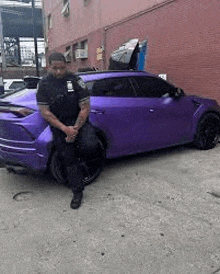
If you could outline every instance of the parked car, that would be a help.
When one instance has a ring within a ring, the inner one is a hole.
[[[84,184],[92,182],[100,174],[106,158],[112,158],[180,145],[192,143],[199,149],[211,149],[218,143],[220,132],[220,108],[215,100],[200,97],[193,95],[186,95],[183,90],[152,74],[142,71],[97,71],[80,73],[79,76],[83,79],[91,93],[91,109],[89,119],[96,129],[100,142],[100,147],[93,159],[82,159],[82,164],[84,171]],[[47,122],[42,118],[36,103],[36,84],[38,79],[27,79],[31,85],[27,85],[24,89],[9,94],[0,99],[0,159],[7,169],[23,167],[33,170],[43,171],[50,170],[59,183],[65,181],[65,176],[53,142],[50,128]]]
[[[14,90],[20,89],[25,87],[24,86],[25,84],[23,79],[4,79],[3,83],[4,87],[4,91],[5,93],[10,92]]]

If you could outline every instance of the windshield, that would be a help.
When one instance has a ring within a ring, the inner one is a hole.
[[[28,94],[28,91],[30,90],[26,89],[26,87],[24,87],[14,90],[10,91],[0,95],[1,100],[3,98],[15,98],[25,95],[27,92]]]
[[[9,87],[10,90],[13,90],[23,88],[25,85],[25,83],[20,81],[14,81]]]

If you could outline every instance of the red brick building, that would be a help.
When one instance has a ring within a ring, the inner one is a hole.
[[[216,98],[220,104],[220,83],[219,79],[220,69],[220,0],[214,0],[102,0],[44,0],[44,7],[47,24],[46,36],[48,44],[48,52],[59,51],[67,54],[70,70],[75,71],[80,68],[91,67],[102,69],[107,69],[110,55],[117,48],[132,38],[137,38],[141,41],[147,39],[147,55],[146,70],[157,74],[166,72],[168,80],[183,88],[186,92]]]

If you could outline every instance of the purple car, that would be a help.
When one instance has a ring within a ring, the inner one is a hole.
[[[107,158],[112,158],[189,143],[193,143],[198,149],[210,149],[216,146],[219,140],[220,130],[220,108],[215,100],[186,95],[182,89],[176,87],[152,74],[142,71],[98,71],[92,72],[79,73],[91,92],[91,110],[89,118],[95,128],[100,141],[99,149],[92,159],[81,160],[84,173],[84,183],[87,184],[93,181],[100,173]],[[36,83],[39,79],[26,78],[27,86],[23,89],[4,95],[0,99],[0,158],[3,165],[10,170],[22,167],[37,171],[45,171],[49,169],[57,181],[65,183],[65,175],[54,145],[50,128],[47,122],[42,118],[36,103]]]

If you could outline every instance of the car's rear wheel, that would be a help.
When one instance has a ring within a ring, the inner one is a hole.
[[[106,150],[101,141],[99,139],[98,147],[96,153],[89,159],[82,159],[81,158],[80,163],[84,177],[83,178],[84,185],[87,185],[91,183],[98,177],[102,170],[105,164],[106,154]],[[62,164],[62,162],[59,156],[57,151],[55,150],[52,155],[50,163],[50,171],[52,175],[59,184],[64,184],[68,185],[68,183],[65,174],[65,170]]]
[[[66,179],[65,173],[64,169],[62,165],[62,160],[61,160],[57,151],[56,149],[52,154],[50,164],[50,172],[51,174],[58,184],[62,184],[67,185],[68,183]]]
[[[206,150],[211,149],[215,147],[219,141],[220,133],[220,119],[216,114],[212,113],[208,113],[200,120],[197,126],[197,129],[196,134],[194,140],[194,145],[198,148],[204,150]]]

